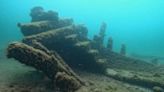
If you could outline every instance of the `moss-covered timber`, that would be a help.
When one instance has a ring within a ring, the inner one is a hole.
[[[17,60],[22,63],[35,68],[38,70],[42,71],[44,73],[53,81],[54,81],[55,85],[65,92],[71,91],[71,92],[76,90],[78,89],[85,84],[69,67],[67,64],[65,64],[61,57],[56,53],[54,55],[46,53],[43,51],[39,49],[36,49],[32,47],[25,44],[16,42],[17,43],[14,43],[10,44],[7,50],[8,51],[8,55],[7,53],[8,58],[13,58]],[[41,45],[37,45],[41,48],[43,48],[39,46]],[[48,50],[47,52],[49,52]]]

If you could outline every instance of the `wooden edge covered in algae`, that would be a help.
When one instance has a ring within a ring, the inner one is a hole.
[[[17,43],[17,42],[9,45],[8,50],[8,55],[7,53],[8,58],[14,58],[20,62],[27,65],[35,68],[41,71],[47,75],[55,84],[53,85],[58,87],[62,90],[66,90],[64,91],[70,90],[74,91],[80,88],[80,87],[85,85],[84,81],[83,81],[70,69],[68,65],[63,62],[61,58],[61,56],[59,60],[59,54],[58,56],[56,52],[56,56],[54,55],[49,55],[41,50],[33,48],[33,47],[27,45],[22,43]],[[58,57],[56,57],[57,55]]]
[[[152,74],[144,72],[141,71],[141,72],[127,70],[117,69],[107,69],[106,74],[108,77],[111,77],[117,80],[118,80],[132,84],[141,86],[152,89],[155,87],[157,87],[164,88],[164,75],[160,74],[155,74],[157,73]]]

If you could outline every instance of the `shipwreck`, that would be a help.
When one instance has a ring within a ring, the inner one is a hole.
[[[26,65],[34,68],[44,73],[47,77],[53,81],[53,85],[58,88],[62,92],[79,92],[83,89],[88,89],[88,92],[93,92],[89,89],[91,85],[88,85],[87,81],[80,76],[74,72],[74,70],[91,72],[94,73],[98,73],[120,81],[126,82],[132,84],[141,86],[146,87],[151,89],[156,88],[161,88],[161,91],[155,91],[158,92],[162,92],[162,88],[164,88],[164,79],[158,78],[154,75],[149,75],[150,76],[145,78],[144,73],[140,73],[139,71],[146,72],[151,72],[158,71],[158,68],[152,64],[136,59],[126,56],[126,45],[122,43],[121,49],[119,53],[113,51],[113,40],[110,36],[108,40],[107,46],[104,46],[104,40],[107,24],[103,22],[100,27],[100,31],[98,35],[95,35],[93,39],[89,39],[87,35],[89,31],[85,25],[79,24],[74,24],[73,19],[64,19],[60,18],[57,12],[51,11],[46,11],[41,7],[36,7],[31,10],[30,15],[32,19],[30,23],[18,23],[18,27],[19,27],[24,37],[21,42],[14,42],[9,45],[7,51],[7,58],[13,58],[22,63]],[[152,76],[154,76],[153,79],[152,81]],[[124,75],[128,73],[128,75]]]

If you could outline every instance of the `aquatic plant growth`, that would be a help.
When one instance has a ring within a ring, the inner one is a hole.
[[[98,92],[90,89],[95,85],[87,85],[92,83],[86,81],[76,74],[75,74],[74,70],[77,71],[83,71],[102,74],[117,80],[130,83],[134,81],[138,81],[135,83],[131,83],[133,84],[145,87],[155,90],[158,88],[163,88],[164,86],[163,82],[150,80],[145,77],[143,79],[134,77],[140,74],[138,73],[134,74],[134,76],[130,77],[125,76],[121,74],[123,70],[130,70],[135,72],[140,71],[153,71],[159,69],[155,65],[148,63],[144,61],[132,58],[126,56],[126,45],[122,43],[121,49],[119,53],[113,51],[113,38],[109,37],[108,41],[107,46],[104,46],[104,39],[106,35],[107,24],[104,21],[101,26],[99,34],[94,36],[93,40],[89,39],[87,36],[89,30],[83,25],[74,24],[73,19],[61,19],[57,12],[51,11],[46,11],[41,7],[34,7],[31,11],[30,15],[32,19],[30,23],[23,24],[18,22],[18,26],[25,37],[23,38],[22,42],[16,42],[9,45],[7,50],[8,54],[7,53],[8,58],[13,58],[19,61],[19,62],[43,72],[50,79],[54,82],[54,87],[56,87],[62,92],[84,92],[82,90],[86,89],[86,92]],[[115,74],[108,72],[109,68],[114,69],[111,71],[120,70]],[[147,85],[142,86],[142,82]],[[159,77],[164,76],[163,74]],[[156,79],[156,77],[153,78]],[[99,91],[102,92],[104,91]]]

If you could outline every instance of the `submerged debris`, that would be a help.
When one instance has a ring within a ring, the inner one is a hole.
[[[95,35],[93,39],[93,43],[95,44],[92,46],[100,51],[102,51],[102,50],[104,47],[104,39],[107,26],[107,25],[104,21],[101,25],[99,35]]]
[[[121,46],[120,54],[122,55],[126,55],[126,46],[127,45],[123,44]]]
[[[108,50],[111,51],[113,50],[113,40],[111,36],[108,40],[107,47]]]
[[[22,43],[13,43],[9,45],[8,50],[8,55],[7,53],[8,58],[14,58],[20,62],[29,66],[31,66],[43,72],[44,73],[51,79],[55,82],[56,86],[57,86],[62,90],[76,90],[80,87],[85,84],[69,67],[56,52],[53,56],[53,54],[48,54],[39,49],[36,49],[32,47]],[[40,48],[42,48],[41,46]],[[49,52],[48,50],[47,52]]]
[[[107,28],[107,24],[103,22],[100,28],[100,31],[98,35],[95,35],[93,40],[91,40],[87,37],[88,33],[88,28],[83,25],[78,25],[73,23],[73,19],[62,19],[59,17],[57,12],[51,11],[45,12],[42,7],[36,7],[31,10],[31,15],[32,19],[31,23],[24,24],[20,23],[18,25],[23,35],[25,36],[21,42],[14,43],[10,44],[7,50],[8,54],[7,53],[8,58],[14,58],[19,61],[19,62],[35,68],[40,71],[41,71],[47,76],[54,82],[54,86],[58,88],[63,92],[74,92],[77,90],[80,92],[96,92],[100,90],[98,89],[87,91],[88,86],[86,81],[85,83],[78,75],[76,75],[71,68],[80,71],[84,71],[98,73],[106,75],[106,70],[110,68],[125,69],[127,70],[140,71],[142,70],[147,71],[155,67],[153,65],[145,62],[141,60],[137,60],[126,56],[126,47],[123,43],[120,53],[118,53],[113,51],[113,39],[111,38],[108,39],[107,47],[104,46],[104,42],[105,34]],[[114,70],[110,70],[108,76],[114,79],[120,80],[124,80],[126,82],[132,82],[136,81],[136,85],[144,86],[140,83],[145,83],[152,86],[158,86],[162,87],[160,82],[153,81],[149,82],[146,78],[141,80],[138,75],[130,77],[119,75]],[[111,87],[107,88],[108,91]],[[157,79],[157,76],[153,78]],[[118,88],[112,88],[116,90]],[[111,71],[113,73],[110,75]],[[104,91],[99,91],[102,92]]]
[[[157,78],[152,74],[144,72],[136,72],[138,71],[133,72],[129,70],[113,69],[107,69],[106,73],[107,75],[108,76],[121,81],[130,83],[135,85],[139,85],[144,87],[154,89],[154,86],[158,86],[159,87],[164,88],[164,78],[161,78],[164,76],[162,76],[158,78]]]
[[[154,86],[153,89],[154,92],[164,92],[164,89],[160,88],[162,87]]]
[[[31,9],[31,11],[30,15],[32,19],[31,21],[33,22],[45,20],[53,21],[58,22],[59,18],[58,17],[58,13],[53,11],[51,11],[45,12],[43,8],[41,7],[33,7],[35,8]]]
[[[158,58],[153,58],[151,61],[152,64],[156,66],[159,66],[159,62]]]

